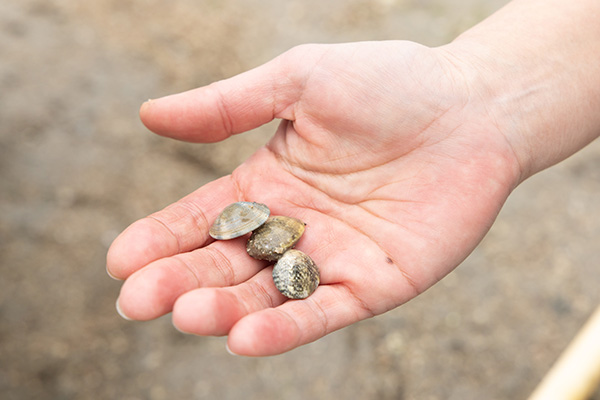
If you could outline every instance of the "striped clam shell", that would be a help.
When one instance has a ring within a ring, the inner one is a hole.
[[[264,204],[253,202],[236,202],[228,206],[219,214],[209,231],[210,236],[215,239],[224,240],[231,239],[242,236],[254,230],[266,222],[270,214],[269,208]]]

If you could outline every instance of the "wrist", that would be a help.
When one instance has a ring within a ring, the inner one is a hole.
[[[600,134],[600,31],[598,23],[586,15],[592,10],[600,12],[599,3],[582,1],[573,5],[560,0],[554,9],[546,6],[531,7],[537,0],[515,2],[464,34],[448,45],[438,49],[460,70],[469,91],[468,106],[482,114],[503,136],[513,152],[520,171],[520,181],[566,158],[586,145]]]
[[[507,145],[504,150],[511,153],[513,161],[513,167],[517,169],[516,185],[535,173],[532,144],[528,138],[529,134],[542,130],[541,124],[544,120],[540,111],[531,109],[531,105],[543,104],[543,98],[533,99],[537,96],[542,98],[542,94],[534,89],[535,85],[531,76],[517,71],[519,66],[507,64],[499,49],[468,40],[459,40],[440,48],[460,72],[468,95],[465,101],[468,114],[477,117],[481,125],[487,125],[488,129],[482,130],[486,135],[497,134],[496,142]],[[538,148],[537,156],[541,154]]]

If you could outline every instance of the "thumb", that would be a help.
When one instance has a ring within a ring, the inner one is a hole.
[[[309,70],[307,59],[316,60],[315,53],[309,49],[314,46],[299,46],[261,66],[228,79],[216,82],[204,87],[146,102],[140,108],[140,118],[146,127],[157,134],[191,142],[214,142],[223,140],[234,134],[240,133],[260,126],[276,118],[294,120],[294,105],[301,96],[301,92]]]

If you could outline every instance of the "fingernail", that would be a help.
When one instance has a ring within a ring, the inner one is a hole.
[[[110,273],[109,269],[107,268],[106,267],[106,271],[109,277],[113,279],[118,281],[122,281],[122,279],[118,278]]]
[[[146,109],[147,111],[150,106],[151,108],[152,99],[148,99],[148,100],[143,102],[140,107],[140,113],[146,112],[145,111]]]
[[[234,356],[238,356],[238,354],[234,353],[230,348],[228,345],[228,343],[226,343],[226,350],[230,355]]]
[[[119,299],[117,299],[116,304],[116,308],[117,312],[122,318],[126,320],[131,321],[132,319],[125,315],[125,314],[121,308],[119,304]]]
[[[185,331],[184,331],[178,327],[175,323],[172,323],[173,327],[179,332],[186,335],[190,335],[190,333]]]

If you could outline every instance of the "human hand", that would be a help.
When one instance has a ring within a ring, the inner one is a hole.
[[[430,287],[464,260],[484,236],[511,190],[519,183],[519,167],[509,143],[469,82],[468,72],[442,49],[432,49],[409,42],[375,42],[338,45],[309,45],[297,47],[259,68],[209,86],[143,104],[140,116],[148,128],[161,135],[194,142],[216,142],[261,125],[277,117],[283,120],[273,139],[230,175],[208,184],[165,209],[132,224],[115,241],[108,252],[107,269],[112,276],[125,280],[118,303],[123,315],[136,320],[150,320],[172,311],[173,322],[179,330],[200,335],[229,335],[228,346],[235,354],[268,355],[285,352],[350,324],[397,307]],[[207,228],[225,206],[236,201],[255,201],[268,204],[273,214],[300,218],[308,227],[297,247],[311,256],[321,270],[321,286],[306,300],[288,300],[277,291],[270,277],[272,267],[245,254],[244,238],[212,242]]]

